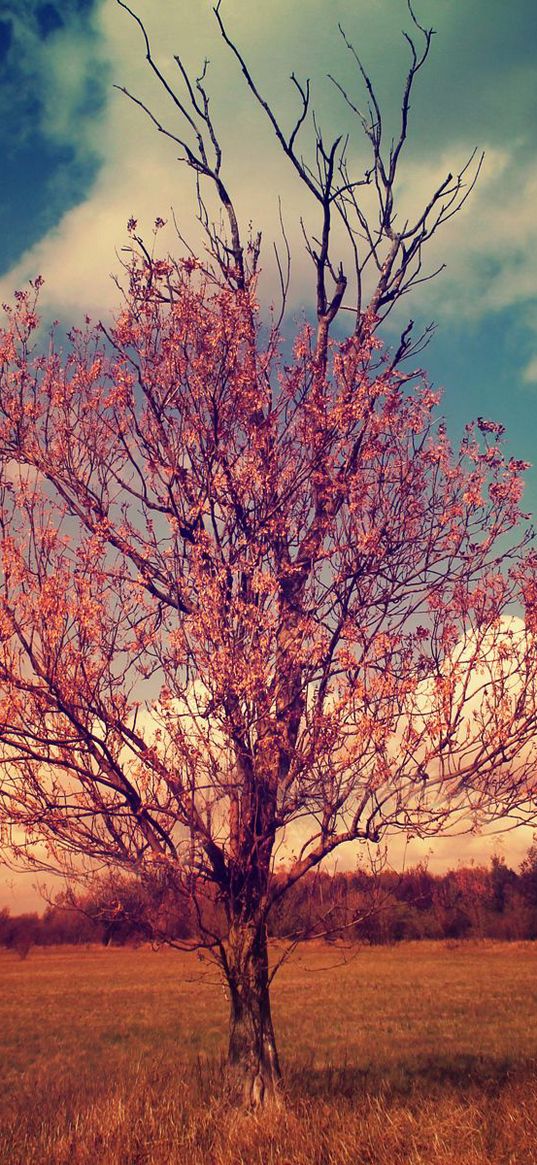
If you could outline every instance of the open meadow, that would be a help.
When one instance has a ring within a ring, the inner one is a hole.
[[[280,1111],[250,1116],[229,1109],[223,1092],[221,1067],[227,1020],[226,999],[208,964],[174,951],[148,949],[34,949],[25,961],[12,952],[0,952],[0,1001],[1,1015],[0,1160],[3,1165],[288,1165],[529,1165],[537,1160],[537,945],[526,943],[409,943],[389,948],[358,948],[354,953],[321,945],[303,947],[286,963],[274,981],[273,1008],[285,1076],[285,1104]]]

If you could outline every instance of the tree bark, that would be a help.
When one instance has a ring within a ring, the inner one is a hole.
[[[266,926],[264,922],[238,924],[231,929],[226,947],[226,973],[230,994],[230,1021],[228,1059],[228,1070],[233,1090],[247,1109],[254,1110],[270,1102],[277,1101],[281,1075],[272,1020],[270,1002],[268,955]]]

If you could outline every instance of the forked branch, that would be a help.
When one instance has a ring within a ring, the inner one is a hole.
[[[259,247],[249,247],[250,272],[248,270],[236,211],[227,186],[222,179],[222,150],[210,110],[210,99],[205,86],[208,61],[204,62],[201,74],[192,82],[180,57],[174,56],[186,94],[186,100],[179,96],[155,61],[146,27],[140,17],[122,0],[117,0],[118,5],[125,10],[139,27],[144,41],[147,62],[172,103],[186,133],[176,133],[164,125],[153,113],[145,102],[120,85],[114,86],[144,111],[158,131],[180,146],[183,152],[181,159],[196,173],[197,179],[204,178],[213,185],[228,223],[230,241],[208,217],[198,216],[207,237],[209,250],[226,282],[241,289],[245,287],[250,273],[255,273],[259,256]],[[186,139],[189,130],[193,141]]]

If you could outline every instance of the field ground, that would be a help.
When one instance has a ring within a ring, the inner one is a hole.
[[[9,1165],[536,1165],[537,1153],[537,944],[407,944],[392,948],[359,948],[349,961],[348,952],[319,945],[301,948],[284,966],[274,983],[273,1009],[285,1074],[285,1105],[277,1111],[253,1117],[230,1110],[223,1094],[221,1060],[225,1047],[226,999],[210,965],[178,952],[122,949],[35,949],[24,962],[11,952],[0,952],[0,1163]]]

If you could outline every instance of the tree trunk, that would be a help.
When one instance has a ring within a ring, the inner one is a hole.
[[[230,994],[230,1024],[228,1058],[228,1067],[233,1090],[239,1094],[246,1108],[254,1110],[278,1098],[278,1087],[281,1076],[271,1015],[266,924],[239,923],[230,931],[226,952],[227,963],[226,972]]]

